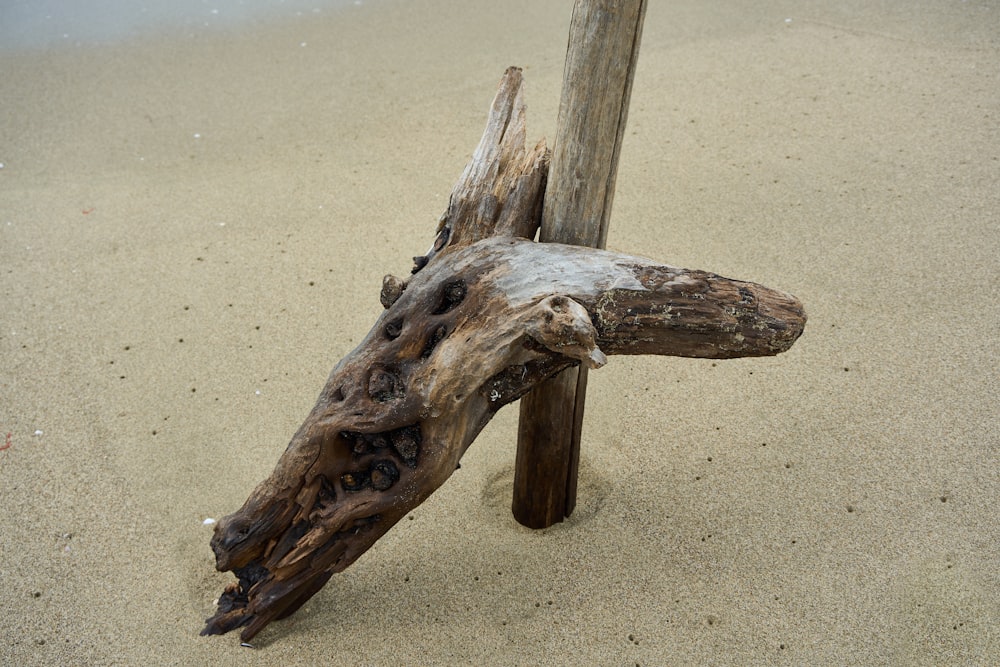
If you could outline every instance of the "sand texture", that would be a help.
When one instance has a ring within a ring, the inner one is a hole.
[[[884,1],[650,2],[622,154],[608,248],[787,290],[803,300],[810,322],[792,351],[775,358],[724,361],[619,356],[590,376],[578,508],[570,520],[544,531],[525,530],[510,515],[517,409],[507,408],[486,428],[449,482],[289,620],[271,625],[246,650],[235,635],[198,637],[229,575],[215,572],[206,520],[233,512],[271,469],[337,361],[359,342],[381,309],[377,296],[384,273],[404,274],[429,244],[448,195],[477,142],[497,83],[508,64],[525,68],[530,140],[554,135],[571,2],[382,0],[212,29],[183,27],[108,43],[66,43],[41,49],[0,47],[0,496],[0,665],[1000,665],[1000,49],[1000,8],[993,2]]]

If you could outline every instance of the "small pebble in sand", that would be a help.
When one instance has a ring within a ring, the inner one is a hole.
[[[41,430],[35,430],[34,433],[35,436],[39,436],[43,435],[43,431]]]
[[[203,525],[213,525],[217,522],[214,518],[208,517],[210,518],[205,518],[203,521]]]

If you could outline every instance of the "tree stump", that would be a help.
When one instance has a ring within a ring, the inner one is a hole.
[[[708,358],[773,355],[788,349],[802,332],[806,319],[800,302],[786,293],[704,272],[673,268],[655,261],[607,251],[532,241],[538,226],[548,160],[543,142],[526,150],[521,72],[513,67],[504,74],[481,141],[452,194],[431,250],[415,260],[414,274],[407,280],[386,276],[380,297],[384,309],[365,339],[334,368],[315,405],[282,454],[271,476],[258,485],[241,508],[218,522],[211,542],[219,571],[232,571],[238,578],[225,591],[201,634],[220,634],[242,627],[241,638],[247,642],[274,620],[290,615],[448,479],[471,443],[496,412],[562,370],[577,365],[598,369],[612,354],[661,354]]]

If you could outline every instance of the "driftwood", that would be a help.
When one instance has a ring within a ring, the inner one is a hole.
[[[704,272],[672,268],[654,261],[606,251],[530,241],[537,229],[546,165],[544,145],[525,151],[520,71],[512,68],[504,76],[482,141],[454,191],[431,251],[419,259],[409,281],[387,277],[380,297],[385,308],[364,340],[334,368],[314,408],[291,440],[270,477],[257,486],[241,509],[218,522],[212,541],[219,571],[233,571],[237,578],[220,597],[216,614],[208,620],[203,634],[219,634],[241,627],[246,642],[273,620],[288,616],[375,543],[383,534],[447,480],[478,433],[501,407],[518,399],[543,380],[570,366],[600,367],[611,354],[662,354],[709,358],[773,355],[788,349],[804,329],[805,318],[800,302],[786,293]]]
[[[598,248],[606,247],[619,158],[627,121],[629,102],[638,57],[647,0],[575,0],[571,21],[554,149],[544,198],[539,240]],[[575,507],[579,459],[588,375],[588,369],[583,365],[571,367],[540,384],[521,401],[512,508],[516,520],[531,528],[545,528],[570,515]]]

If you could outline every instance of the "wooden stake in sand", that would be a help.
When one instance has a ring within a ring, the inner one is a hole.
[[[526,149],[521,70],[510,68],[502,80],[481,141],[453,192],[430,252],[419,258],[409,280],[386,276],[379,296],[384,309],[366,338],[334,368],[312,411],[292,438],[269,478],[261,482],[239,510],[218,522],[211,542],[219,571],[232,571],[238,578],[221,594],[215,615],[208,619],[202,634],[220,634],[242,627],[241,638],[246,642],[274,620],[290,615],[450,477],[467,448],[496,412],[557,373],[573,366],[601,367],[612,354],[660,354],[708,358],[772,355],[788,350],[804,329],[805,317],[801,304],[789,294],[701,271],[678,269],[648,259],[576,246],[531,241],[539,225],[548,158],[543,142]]]
[[[623,138],[646,6],[646,0],[576,0],[571,21],[555,145],[544,200],[540,240],[598,248],[605,248],[614,192],[619,155]],[[568,517],[575,507],[580,448],[588,369],[577,365],[544,382],[521,401],[512,510],[516,519],[526,527],[545,528]]]

